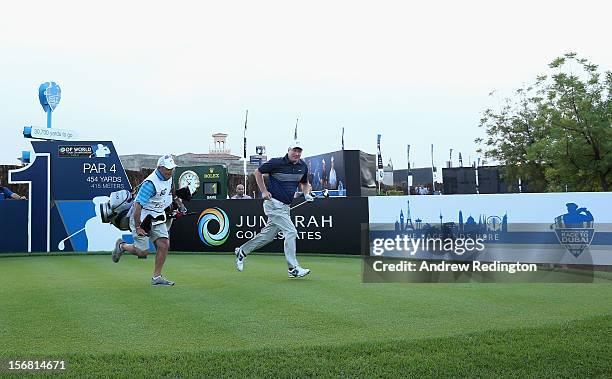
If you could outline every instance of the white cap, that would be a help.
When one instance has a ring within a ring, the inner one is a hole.
[[[289,149],[291,149],[298,148],[303,150],[303,148],[301,142],[298,140],[292,140],[290,144],[289,145]]]
[[[160,157],[157,162],[157,166],[159,167],[161,166],[166,168],[167,169],[173,169],[177,166],[171,154],[167,154],[165,155]]]

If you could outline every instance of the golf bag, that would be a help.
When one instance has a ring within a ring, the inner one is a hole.
[[[103,223],[110,223],[119,229],[125,231],[130,230],[128,213],[134,200],[134,197],[130,191],[126,190],[122,190],[113,192],[109,195],[110,199],[107,203],[100,204],[100,210],[101,218]]]
[[[110,199],[107,203],[100,204],[100,210],[101,218],[103,223],[110,223],[122,231],[130,231],[128,213],[135,199],[134,193],[137,193],[138,186],[134,192],[123,190],[113,192],[109,195]],[[191,201],[192,195],[187,186],[176,190],[176,195],[184,201]],[[179,209],[178,205],[173,200],[173,204],[165,210],[166,216],[170,217]],[[143,227],[147,233],[150,229],[152,221],[160,221],[158,220],[152,220],[150,216],[143,221]],[[184,216],[186,209],[180,211]],[[173,218],[177,218],[175,215]],[[165,217],[162,219],[165,221]]]

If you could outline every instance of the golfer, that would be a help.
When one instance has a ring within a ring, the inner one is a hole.
[[[152,286],[173,286],[175,283],[164,278],[161,273],[169,247],[169,231],[172,221],[166,214],[166,208],[171,207],[173,201],[172,178],[176,165],[171,155],[167,154],[159,158],[157,164],[157,169],[145,179],[128,214],[130,218],[130,227],[134,241],[134,244],[128,244],[119,239],[116,243],[112,258],[113,262],[117,263],[125,251],[129,252],[140,257],[146,257],[149,252],[149,240],[155,244],[156,249],[155,266],[151,282]],[[141,224],[149,215],[151,219],[151,228],[147,235]],[[173,199],[179,203],[181,199]],[[181,202],[179,205],[184,208]]]
[[[254,171],[255,179],[264,199],[263,206],[264,212],[268,219],[267,225],[252,239],[235,249],[236,259],[236,267],[238,271],[243,271],[246,256],[255,250],[264,246],[275,239],[278,232],[282,231],[284,239],[284,251],[288,267],[288,274],[290,278],[304,277],[310,273],[309,269],[300,267],[296,257],[296,245],[297,231],[290,218],[290,205],[299,186],[307,201],[315,200],[310,193],[310,186],[308,182],[308,168],[305,162],[300,159],[302,152],[302,144],[298,141],[292,141],[285,156],[271,159]],[[269,174],[269,189],[265,186],[263,174]]]

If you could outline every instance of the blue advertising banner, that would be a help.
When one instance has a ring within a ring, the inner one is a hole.
[[[27,252],[69,251],[109,251],[114,241],[125,234],[109,224],[102,223],[100,215],[100,204],[107,202],[109,193],[122,189],[131,189],[129,182],[112,142],[108,141],[31,141],[34,151],[31,164],[17,170],[12,170],[9,174],[9,183],[29,183],[27,218]]]
[[[113,145],[110,141],[97,142],[93,141],[32,141],[32,145],[36,154],[48,153],[51,161],[50,177],[51,193],[54,200],[82,200],[91,199],[97,196],[106,196],[108,193],[122,189],[130,189],[129,182]]]
[[[0,234],[2,237],[0,240],[0,253],[21,252],[27,251],[28,247],[28,201],[24,200],[0,200],[0,224],[1,230]]]

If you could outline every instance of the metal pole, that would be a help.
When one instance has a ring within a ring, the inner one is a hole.
[[[244,179],[244,181],[245,193],[249,193],[247,191],[247,162],[245,157],[243,160]]]
[[[475,174],[476,190],[476,194],[479,194],[479,181],[478,168],[480,165],[480,157],[478,157],[477,160],[477,162],[475,170]]]
[[[432,173],[432,194],[435,194],[435,175],[434,156],[434,146],[435,145],[431,144],[431,155]]]
[[[244,181],[244,185],[245,193],[248,193],[247,184],[247,163],[246,159],[247,155],[247,139],[246,135],[248,118],[248,108],[246,111],[245,119],[245,123],[243,139],[244,144],[243,149],[243,165]]]
[[[407,148],[407,193],[408,191],[407,195],[410,196],[410,188],[411,190],[410,179],[411,174],[410,165],[410,146],[408,143]]]

